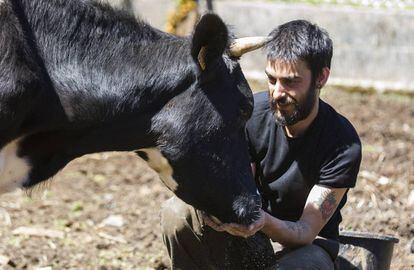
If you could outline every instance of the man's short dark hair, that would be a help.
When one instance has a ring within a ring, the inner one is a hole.
[[[304,60],[307,64],[312,73],[313,80],[314,80],[321,72],[324,67],[330,68],[333,49],[332,42],[326,30],[323,29],[305,20],[294,20],[281,25],[274,29],[270,34],[273,38],[265,47],[268,61],[279,60],[291,62],[295,62],[299,60]]]

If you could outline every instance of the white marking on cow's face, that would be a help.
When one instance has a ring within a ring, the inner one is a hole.
[[[159,176],[166,186],[173,191],[175,191],[177,187],[177,183],[173,178],[173,170],[171,166],[168,161],[157,148],[142,148],[144,149],[139,149],[138,152],[143,152],[147,155],[146,156],[145,158],[140,155],[154,171],[158,173]]]
[[[28,177],[29,172],[31,168],[27,160],[23,158],[16,156],[19,148],[19,140],[15,140],[3,147],[0,152],[0,194],[12,191],[21,186],[22,184]]]

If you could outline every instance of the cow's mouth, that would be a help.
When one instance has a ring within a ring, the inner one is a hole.
[[[260,211],[262,204],[260,195],[247,195],[245,194],[238,197],[233,204],[233,209],[236,214],[236,222],[240,224],[246,225],[250,225],[255,222],[260,218]]]

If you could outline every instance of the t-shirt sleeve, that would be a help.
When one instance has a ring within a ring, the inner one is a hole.
[[[335,151],[331,157],[326,160],[322,166],[320,173],[319,182],[318,184],[335,188],[350,188],[355,186],[357,177],[359,171],[361,160],[361,145],[358,141],[353,143],[342,147]]]
[[[265,91],[254,94],[254,109],[251,118],[247,121],[245,131],[245,136],[248,146],[251,162],[256,163],[260,161],[259,154],[261,147],[263,139],[266,135],[267,128],[267,123],[266,118],[269,105],[268,100],[268,91]]]

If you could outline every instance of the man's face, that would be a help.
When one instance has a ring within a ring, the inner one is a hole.
[[[270,107],[274,113],[276,121],[279,125],[286,126],[291,126],[304,119],[309,115],[315,105],[317,99],[318,93],[312,80],[312,76],[311,71],[303,60],[293,63],[282,61],[268,61],[268,63],[265,71],[268,77],[268,84],[270,95]]]

